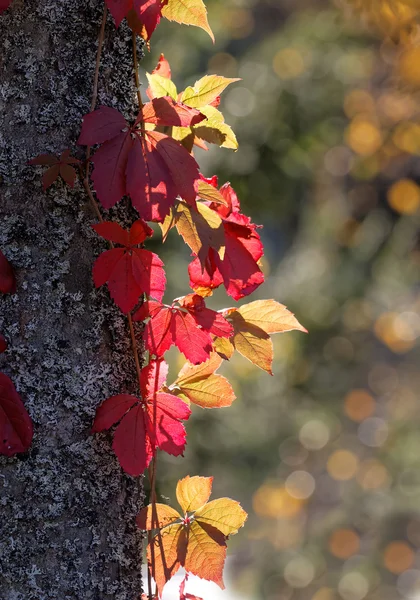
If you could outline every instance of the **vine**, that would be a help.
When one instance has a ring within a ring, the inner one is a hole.
[[[148,78],[148,102],[142,103],[137,58],[137,34],[148,43],[161,17],[202,28],[213,38],[203,0],[151,0],[142,3],[131,0],[106,0],[99,33],[90,113],[84,116],[78,144],[87,148],[83,162],[64,150],[60,156],[41,154],[29,163],[49,167],[42,176],[45,191],[60,177],[72,188],[78,176],[97,217],[93,230],[110,244],[92,266],[95,287],[107,286],[111,297],[127,319],[138,384],[138,395],[122,393],[105,399],[97,409],[92,434],[113,428],[113,449],[124,471],[135,478],[148,471],[151,504],[140,511],[136,524],[147,533],[149,599],[160,596],[165,585],[182,565],[187,573],[179,591],[181,600],[194,597],[184,591],[190,573],[222,586],[227,539],[243,526],[247,515],[237,502],[228,498],[209,501],[212,487],[212,477],[189,476],[178,482],[176,496],[182,512],[156,501],[157,449],[177,457],[183,454],[186,443],[185,423],[191,415],[191,403],[205,409],[229,407],[236,397],[228,380],[216,372],[224,360],[229,360],[236,350],[263,370],[272,373],[273,350],[270,334],[293,330],[306,331],[286,308],[274,300],[259,300],[234,308],[216,311],[206,306],[206,300],[221,284],[235,301],[251,294],[265,281],[259,264],[264,252],[257,225],[241,212],[239,199],[229,182],[219,187],[217,177],[204,178],[193,154],[194,146],[207,148],[208,143],[236,150],[237,139],[218,108],[222,91],[237,80],[208,74],[179,94],[172,80],[170,65],[163,55]],[[129,123],[118,110],[105,106],[96,107],[102,50],[108,9],[118,26],[125,17],[132,30],[133,69],[138,105],[137,119]],[[191,292],[164,305],[166,277],[162,260],[144,246],[153,233],[146,221],[160,223],[164,242],[170,230],[174,227],[193,252],[189,270]],[[0,453],[10,456],[28,448],[32,438],[30,420],[13,386],[4,393],[0,373],[0,407],[7,417],[0,420],[1,438],[10,441],[9,429],[22,443],[8,448],[0,444]],[[139,215],[128,230],[102,216],[101,208],[107,210],[127,195]],[[173,383],[167,384],[168,365],[163,357],[173,344],[188,359]],[[0,292],[14,293],[13,271],[0,252]],[[141,367],[138,350],[138,335],[134,323],[144,323],[142,340],[149,355],[148,365]],[[0,4],[0,13],[10,5],[9,0]],[[0,337],[0,351],[6,342]],[[157,586],[152,592],[152,578]],[[18,409],[19,419],[13,417]]]

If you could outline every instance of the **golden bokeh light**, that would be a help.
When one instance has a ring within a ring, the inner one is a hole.
[[[355,117],[347,129],[346,136],[347,141],[351,149],[357,154],[364,156],[369,156],[373,154],[381,147],[383,139],[381,131],[376,124],[372,121],[362,117]]]
[[[379,316],[374,325],[374,331],[376,336],[395,353],[404,353],[408,351],[414,346],[414,339],[407,339],[409,331],[406,331],[398,313],[392,312],[385,312]]]
[[[399,574],[407,570],[413,565],[414,559],[414,551],[405,541],[393,541],[386,546],[383,556],[383,561],[386,568],[393,574]]]
[[[352,479],[355,475],[357,471],[359,463],[358,457],[350,451],[342,449],[343,450],[337,450],[330,455],[327,462],[327,471],[332,478],[339,481],[344,481]]]
[[[388,471],[384,465],[377,460],[373,459],[369,459],[361,463],[357,478],[358,483],[366,490],[373,490],[383,488],[389,485],[390,481],[390,477]]]
[[[387,197],[389,205],[396,211],[402,214],[414,214],[418,209],[420,205],[420,188],[413,180],[407,179],[401,179],[393,184],[389,190],[388,189]]]
[[[255,513],[262,517],[275,518],[290,518],[296,516],[302,509],[304,505],[304,500],[293,497],[283,485],[274,483],[265,483],[256,491],[253,497],[253,506]]]
[[[356,422],[360,422],[369,417],[374,413],[376,405],[375,400],[367,390],[361,389],[354,389],[347,394],[344,403],[344,411],[347,417]]]
[[[280,79],[288,80],[289,79],[293,79],[300,76],[305,70],[305,62],[301,53],[298,49],[289,47],[279,50],[274,57],[273,62],[273,69]]]
[[[360,539],[358,535],[353,529],[343,528],[333,532],[329,539],[328,543],[329,551],[337,558],[344,560],[355,554],[359,551],[360,543]]]

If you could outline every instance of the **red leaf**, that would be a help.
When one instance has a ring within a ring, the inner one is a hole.
[[[180,420],[188,419],[191,413],[187,405],[180,399],[168,393],[157,393],[155,388],[159,389],[165,384],[168,367],[164,361],[153,361],[141,371],[141,384],[142,400],[126,393],[106,399],[97,410],[92,432],[96,432],[108,429],[119,422],[114,435],[113,448],[123,469],[128,473],[134,476],[139,476],[150,463],[156,448],[159,448],[176,456],[183,453],[186,440],[186,431]]]
[[[147,250],[134,248],[131,257],[132,271],[137,285],[149,296],[161,301],[165,292],[166,282],[166,277],[161,259],[155,254]]]
[[[147,139],[136,137],[127,163],[127,192],[130,196],[133,204],[142,218],[148,221],[162,222],[169,213],[177,195],[177,191],[167,169],[166,164]]]
[[[160,126],[169,126],[190,127],[199,123],[205,119],[205,115],[201,114],[199,110],[191,108],[184,104],[176,101],[172,98],[168,96],[152,99],[151,102],[146,103],[140,112],[137,121],[142,121],[146,123],[151,123]]]
[[[5,294],[7,293],[14,294],[16,291],[16,281],[14,273],[12,266],[9,262],[4,255],[0,249],[0,292]]]
[[[128,131],[121,133],[109,141],[106,141],[96,152],[92,159],[94,165],[94,169],[92,175],[92,180],[99,199],[104,208],[108,209],[115,205],[126,194],[126,169],[128,157],[133,144],[130,129]]]
[[[190,294],[178,300],[178,303],[182,306],[187,309],[198,325],[200,325],[204,330],[209,332],[218,337],[231,337],[233,334],[233,326],[219,313],[206,307],[204,299],[200,296],[196,294]]]
[[[97,110],[87,114],[83,117],[82,128],[81,133],[78,140],[78,144],[83,145],[91,146],[95,144],[101,144],[117,136],[129,127],[122,114],[117,110],[113,108],[101,105]],[[114,0],[116,4],[120,5],[122,0]]]
[[[236,300],[250,294],[264,281],[264,277],[257,263],[263,255],[263,246],[256,227],[248,217],[240,213],[240,206],[239,201],[234,191],[229,184],[225,184],[220,191],[226,201],[227,205],[212,203],[209,207],[220,215],[223,221],[225,234],[225,254],[223,260],[211,247],[208,252],[203,269],[199,259],[195,258],[189,266],[190,284],[193,289],[202,288],[214,289],[224,282],[227,293]]]
[[[0,353],[4,353],[7,349],[8,345],[6,340],[2,334],[0,334]]]
[[[30,447],[33,436],[33,429],[32,422],[12,381],[4,374],[0,372],[0,454],[10,457],[18,453],[25,452]]]
[[[0,14],[4,12],[11,4],[13,0],[0,0]]]
[[[162,0],[105,0],[108,7],[115,20],[117,28],[119,26],[124,17],[126,17],[130,10],[134,9],[136,16],[144,26],[146,30],[149,39],[160,20],[161,14]]]
[[[139,401],[137,397],[126,394],[121,394],[109,398],[103,402],[97,410],[92,430],[92,434],[98,432],[108,429],[114,425]]]
[[[161,76],[166,78],[171,79],[171,69],[169,63],[162,52],[159,58],[159,60],[156,67],[155,68],[152,72],[152,74],[157,74]]]
[[[182,145],[175,140],[156,131],[150,131],[146,134],[153,145],[164,161],[169,170],[176,187],[179,195],[188,202],[194,204],[196,196],[196,187],[199,176],[199,171],[198,166],[195,160]]]
[[[195,160],[181,144],[164,134],[154,131],[141,132],[138,128],[140,115],[133,127],[129,127],[123,116],[114,109],[102,107],[84,117],[79,143],[87,145],[103,143],[92,159],[94,166],[92,177],[98,197],[102,205],[107,209],[113,206],[127,193],[131,196],[133,204],[144,218],[149,220],[163,221],[178,194],[190,203],[195,204],[196,184],[199,178],[198,166]],[[191,111],[181,106],[180,111],[184,116],[185,111]]]
[[[30,165],[34,165],[49,166],[50,168],[44,173],[42,178],[44,191],[50,187],[57,179],[61,175],[66,184],[73,188],[77,175],[75,169],[70,165],[75,164],[80,164],[79,160],[70,156],[70,150],[63,151],[59,159],[56,155],[46,154],[42,154],[27,162]]]
[[[157,360],[151,360],[147,366],[142,369],[141,374],[140,387],[141,385],[141,392],[144,397],[153,397],[156,392],[162,388],[166,380],[168,373],[168,364],[161,358]]]
[[[124,246],[130,246],[130,236],[129,232],[124,229],[118,224],[114,222],[107,221],[92,226],[95,231],[102,237],[107,240]]]
[[[146,347],[151,354],[161,357],[172,345],[176,345],[189,361],[194,364],[198,364],[207,360],[212,349],[212,340],[209,332],[197,327],[197,323],[190,313],[173,306],[167,306],[155,302],[153,303],[145,303],[132,317],[137,321],[150,317],[150,321],[146,324],[144,336]]]

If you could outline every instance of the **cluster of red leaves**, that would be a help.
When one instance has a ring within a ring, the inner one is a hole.
[[[93,433],[106,430],[118,423],[114,435],[113,448],[123,469],[131,475],[136,476],[142,474],[149,464],[158,448],[172,455],[177,456],[183,453],[186,441],[186,433],[181,421],[189,418],[191,412],[187,404],[172,394],[161,390],[165,384],[168,371],[168,366],[164,360],[160,359],[151,361],[141,372],[140,384],[141,388],[141,398],[126,393],[111,397],[104,401],[97,410],[92,431]]]
[[[124,246],[120,248],[113,248],[101,254],[94,264],[93,275],[95,286],[99,287],[107,283],[111,297],[124,313],[131,311],[137,303],[141,295],[145,293],[149,296],[161,300],[165,291],[166,279],[163,264],[159,257],[150,251],[136,247],[153,234],[153,230],[141,220],[137,220],[132,226],[129,232],[116,223],[110,222],[103,222],[94,226],[95,231],[106,240]]]
[[[208,359],[213,348],[212,336],[225,337],[229,338],[233,333],[233,328],[220,313],[206,307],[204,299],[200,296],[195,294],[190,294],[184,297],[179,298],[170,306],[154,301],[146,301],[134,315],[134,320],[143,321],[150,319],[146,326],[144,336],[146,347],[152,355],[161,357],[172,345],[176,345],[189,361],[194,364],[202,363]]]
[[[189,266],[190,284],[193,289],[208,289],[212,290],[224,284],[227,294],[237,300],[252,293],[264,280],[264,276],[258,264],[263,255],[263,245],[256,227],[249,218],[240,212],[240,204],[237,196],[230,184],[226,183],[218,190],[227,204],[212,203],[208,206],[222,219],[225,239],[225,250],[223,259],[213,247],[209,249],[203,261],[197,256]],[[217,189],[217,179],[213,178],[209,182]]]
[[[14,385],[10,378],[4,374],[0,372],[0,454],[9,457],[27,450],[31,445],[33,434],[32,422]],[[14,294],[16,291],[16,281],[13,269],[11,265],[2,252],[0,250],[0,293],[6,294],[7,293]],[[4,337],[0,333],[0,353],[4,352],[7,348],[7,343]]]
[[[92,159],[94,166],[92,177],[96,192],[103,207],[107,209],[113,206],[125,195],[129,195],[134,206],[144,220],[162,222],[172,206],[177,194],[193,205],[196,197],[196,188],[199,177],[198,165],[194,159],[182,145],[171,137],[155,130],[145,130],[145,124],[172,127],[173,125],[188,126],[205,118],[199,111],[175,101],[169,97],[162,97],[145,104],[133,125],[129,125],[121,113],[114,109],[104,106],[84,117],[79,144],[90,146],[97,144],[102,144]]]

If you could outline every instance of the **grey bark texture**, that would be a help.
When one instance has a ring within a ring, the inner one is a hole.
[[[142,480],[124,476],[112,451],[110,434],[89,435],[97,405],[111,394],[135,390],[134,367],[126,320],[111,302],[107,291],[93,289],[91,270],[96,255],[106,247],[90,227],[96,219],[80,183],[72,190],[60,180],[44,194],[41,183],[42,168],[27,166],[27,161],[43,152],[59,153],[68,147],[81,159],[85,151],[76,145],[83,114],[89,113],[98,36],[104,0],[14,0],[12,7],[0,17],[0,247],[15,267],[18,283],[17,295],[0,297],[0,330],[9,341],[9,350],[0,357],[0,369],[12,378],[33,420],[35,433],[32,448],[25,454],[9,459],[0,456],[0,600],[137,600],[141,591],[141,536],[134,523],[143,499]],[[119,108],[129,118],[136,108],[132,75],[131,34],[123,24],[118,31],[108,16],[99,84],[99,102]],[[120,207],[112,216],[125,215]]]

